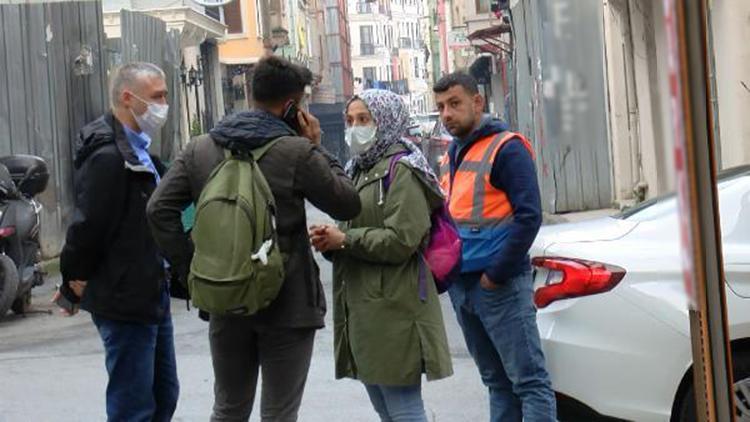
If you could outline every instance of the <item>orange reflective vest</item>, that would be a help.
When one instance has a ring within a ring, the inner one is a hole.
[[[512,215],[512,208],[505,192],[492,186],[490,179],[494,161],[498,151],[506,142],[516,138],[521,140],[530,153],[534,156],[532,145],[523,135],[512,132],[505,132],[487,137],[479,140],[470,146],[461,163],[456,170],[452,184],[450,178],[450,162],[448,154],[444,155],[441,162],[441,186],[448,194],[450,215],[458,225],[485,226],[492,226],[496,225]]]
[[[533,147],[527,138],[520,134],[512,132],[503,132],[483,138],[470,146],[462,161],[455,170],[452,182],[449,153],[445,154],[441,160],[440,175],[441,186],[448,196],[448,205],[449,211],[457,226],[463,242],[462,261],[462,272],[484,271],[488,263],[498,251],[506,236],[506,223],[513,215],[512,206],[505,192],[493,186],[490,181],[495,158],[501,147],[507,142],[513,139],[520,139],[534,158]]]

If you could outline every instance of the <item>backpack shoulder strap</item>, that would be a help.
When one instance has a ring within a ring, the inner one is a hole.
[[[396,165],[400,159],[410,154],[410,152],[404,151],[391,156],[389,165],[388,176],[384,180],[384,188],[387,193],[394,177],[395,169]]]
[[[277,142],[284,137],[280,137],[270,141],[263,145],[254,149],[250,150],[249,153],[256,162],[262,158],[268,150],[270,150]],[[223,148],[224,152],[224,158],[228,159],[234,155],[232,149],[228,148]],[[241,153],[239,157],[247,157],[247,153]]]
[[[277,143],[284,137],[279,137],[268,142],[262,146],[251,150],[251,154],[254,160],[257,162]]]

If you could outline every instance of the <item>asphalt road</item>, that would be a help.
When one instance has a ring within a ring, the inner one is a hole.
[[[84,312],[70,318],[60,316],[49,302],[57,277],[49,277],[44,286],[35,289],[33,301],[34,313],[22,317],[11,315],[0,321],[0,422],[46,422],[105,421],[104,394],[106,383],[102,343],[89,316]],[[299,418],[300,422],[378,421],[361,384],[354,380],[334,380],[332,322],[329,312],[326,328],[318,332],[312,364]],[[423,388],[425,404],[431,421],[470,422],[488,420],[488,402],[486,390],[481,383],[477,370],[467,351],[448,298],[445,294],[442,298],[444,317],[452,354],[455,374],[448,379],[425,383]],[[208,421],[213,400],[213,379],[208,341],[208,324],[198,319],[196,310],[187,312],[184,301],[173,301],[173,315],[181,394],[174,421]],[[328,299],[331,297],[331,266],[317,255]],[[326,222],[327,218],[312,209],[308,221],[312,223]],[[250,421],[259,421],[255,413]]]

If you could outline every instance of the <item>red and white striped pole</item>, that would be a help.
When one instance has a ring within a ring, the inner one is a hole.
[[[716,143],[710,91],[710,46],[708,42],[708,0],[664,0],[665,22],[669,53],[668,60],[673,129],[675,140],[674,154],[680,213],[680,229],[685,287],[689,299],[691,335],[693,355],[693,377],[698,421],[715,422],[735,421],[735,413],[731,358],[726,308],[726,297],[718,206],[715,147]]]

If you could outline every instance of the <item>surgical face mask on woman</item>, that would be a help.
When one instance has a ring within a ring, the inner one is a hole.
[[[136,98],[147,105],[147,109],[143,114],[137,115],[131,108],[131,112],[140,128],[144,132],[149,136],[152,137],[157,134],[166,122],[169,109],[169,104],[159,104],[146,101],[134,94],[131,94]]]
[[[352,126],[347,128],[345,132],[345,140],[351,151],[355,156],[363,153],[366,151],[375,143],[377,131],[377,126],[371,124],[364,126]]]

